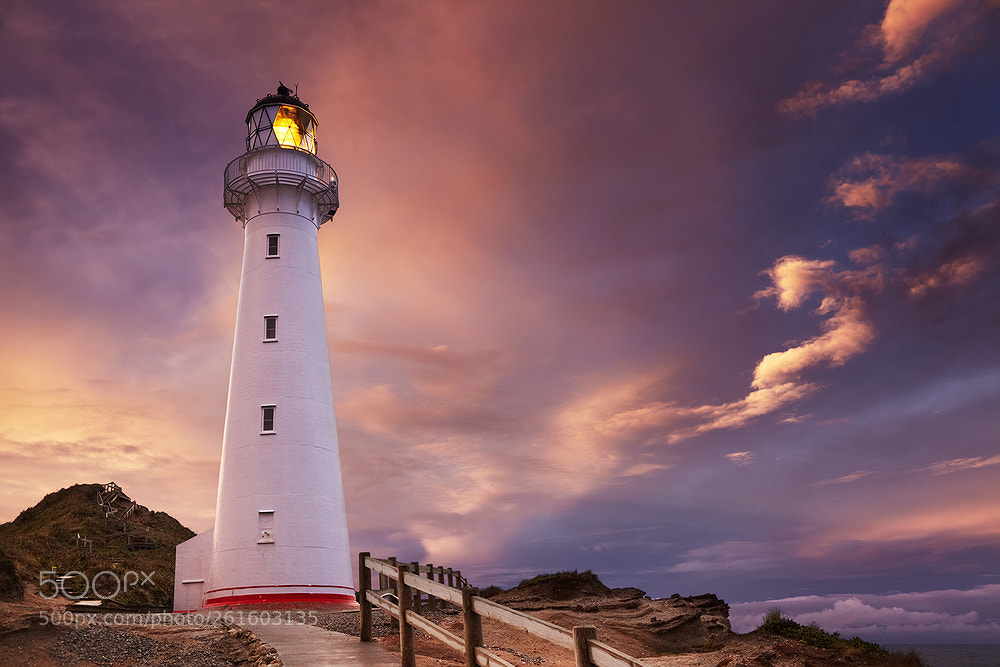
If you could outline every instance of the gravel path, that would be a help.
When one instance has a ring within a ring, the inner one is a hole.
[[[157,665],[180,664],[195,667],[228,667],[233,664],[228,657],[228,651],[223,651],[227,657],[221,656],[219,643],[229,638],[221,631],[213,637],[209,636],[181,641],[159,639],[98,624],[80,629],[62,629],[53,643],[48,646],[48,653],[57,664],[75,664],[79,661],[87,661],[102,667],[125,664]]]
[[[318,620],[317,625],[322,628],[355,636],[360,636],[360,612],[330,612],[316,611]],[[372,630],[373,638],[383,637],[394,633],[390,632],[390,620],[388,614],[376,608],[372,615]]]

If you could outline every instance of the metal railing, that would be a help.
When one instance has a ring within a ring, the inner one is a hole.
[[[273,185],[289,185],[311,194],[316,201],[324,219],[329,219],[339,206],[339,178],[332,166],[309,152],[277,147],[267,147],[247,152],[231,161],[224,170],[224,206],[239,220],[245,220],[247,198],[261,188]]]

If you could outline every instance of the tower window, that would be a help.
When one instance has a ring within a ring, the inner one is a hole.
[[[262,406],[262,417],[261,434],[267,434],[274,433],[275,419],[275,412],[276,406],[272,405]]]
[[[276,329],[278,316],[264,316],[264,342],[273,342],[277,341]]]
[[[267,234],[267,242],[266,257],[279,257],[279,234]]]

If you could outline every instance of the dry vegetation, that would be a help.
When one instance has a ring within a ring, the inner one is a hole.
[[[79,484],[47,495],[36,505],[23,511],[16,519],[0,526],[0,600],[10,578],[3,573],[13,571],[19,581],[40,584],[40,572],[55,571],[80,571],[90,578],[102,571],[114,572],[124,579],[125,572],[147,573],[151,578],[143,585],[135,585],[115,596],[115,601],[129,605],[146,605],[172,609],[175,545],[195,535],[167,513],[152,511],[140,505],[128,519],[130,533],[156,545],[153,549],[131,549],[123,535],[106,535],[104,514],[97,502],[100,484]],[[92,548],[78,548],[77,534],[92,540]],[[114,581],[105,575],[103,583],[111,585]]]

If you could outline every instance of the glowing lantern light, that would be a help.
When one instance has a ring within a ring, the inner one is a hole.
[[[248,151],[271,146],[301,150],[316,154],[317,150],[316,139],[317,122],[307,106],[287,89],[282,87],[278,93],[259,100],[247,116],[248,135],[247,146]]]

